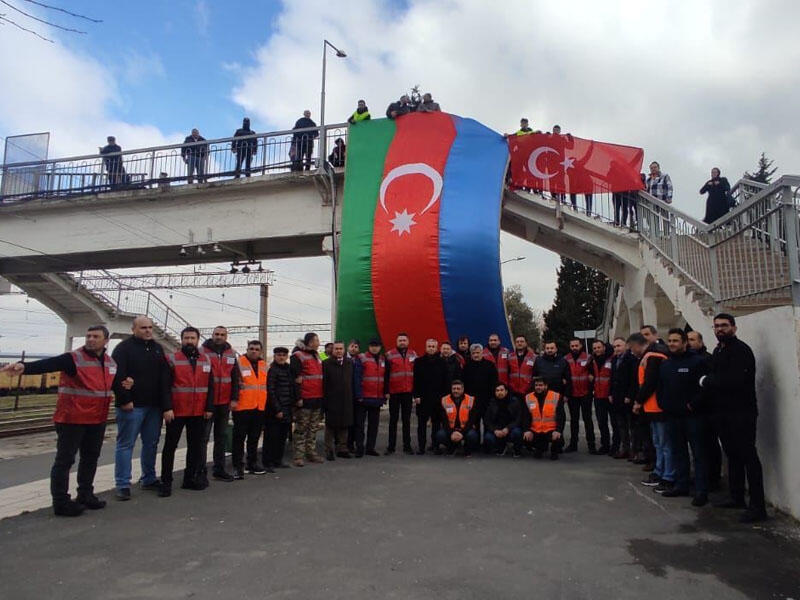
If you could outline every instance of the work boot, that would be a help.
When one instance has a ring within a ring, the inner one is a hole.
[[[58,516],[63,516],[72,517],[81,515],[84,511],[84,505],[70,499],[66,500],[53,505],[54,514]]]
[[[142,482],[140,486],[142,490],[153,491],[159,491],[161,487],[161,482],[159,479],[155,479],[152,483],[146,483]]]
[[[752,510],[748,508],[741,516],[739,520],[742,523],[755,523],[765,521],[769,518],[765,510],[757,511]]]
[[[107,505],[106,501],[100,499],[92,493],[86,494],[79,494],[76,501],[86,508],[92,510],[97,510],[102,509]]]

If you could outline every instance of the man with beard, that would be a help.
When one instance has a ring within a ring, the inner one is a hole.
[[[447,382],[447,389],[450,389],[453,380],[461,378],[461,372],[464,362],[460,355],[454,351],[453,347],[449,341],[443,341],[440,346],[440,353],[446,364]]]
[[[499,381],[496,366],[489,360],[484,357],[484,348],[479,344],[475,343],[470,346],[470,358],[465,365],[462,372],[462,377],[465,393],[474,398],[476,404],[475,411],[479,420],[474,424],[480,430],[480,421],[484,414],[489,400],[493,396],[495,384]]]
[[[418,428],[418,440],[417,455],[425,455],[427,434],[427,421],[431,421],[431,450],[435,444],[433,439],[440,426],[441,398],[447,394],[447,365],[438,351],[438,341],[434,339],[427,339],[425,347],[425,354],[417,359],[414,363],[413,371],[414,375],[413,398],[416,409]]]
[[[485,430],[483,439],[485,452],[493,452],[499,456],[505,455],[509,441],[513,447],[513,455],[516,459],[521,456],[522,436],[521,424],[522,420],[522,405],[519,399],[511,394],[507,385],[499,381],[495,386],[493,395],[489,401],[484,417]]]
[[[508,384],[508,374],[509,350],[501,345],[500,336],[496,333],[492,333],[488,339],[488,345],[484,348],[483,357],[493,363],[496,367],[498,374],[498,380],[504,383]]]
[[[574,337],[569,343],[570,351],[565,358],[569,366],[571,375],[571,385],[569,389],[567,402],[570,418],[570,442],[564,452],[572,452],[577,451],[579,438],[579,420],[583,419],[588,450],[590,454],[596,454],[594,427],[592,416],[592,394],[590,376],[590,360],[583,348],[581,340]]]
[[[396,449],[398,419],[402,416],[402,433],[403,453],[412,454],[410,427],[414,380],[413,367],[417,356],[415,352],[409,348],[409,339],[407,333],[399,333],[396,338],[396,347],[386,353],[385,381],[387,390],[386,396],[389,402],[390,419],[389,423],[388,444],[385,454],[390,455],[394,453]]]
[[[520,334],[514,337],[515,352],[511,354],[508,361],[509,377],[509,385],[511,393],[518,399],[523,399],[530,390],[536,358],[535,353],[528,346],[528,342],[525,336]]]

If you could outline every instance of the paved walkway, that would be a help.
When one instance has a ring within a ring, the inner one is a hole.
[[[800,538],[794,523],[777,517],[764,527],[741,526],[725,510],[691,508],[687,499],[663,499],[637,483],[641,473],[626,462],[580,453],[555,462],[491,457],[398,456],[341,460],[227,484],[214,482],[204,493],[177,489],[172,498],[162,499],[134,488],[134,500],[123,504],[110,499],[108,508],[73,519],[56,518],[46,509],[0,520],[0,598],[136,598],[459,599],[502,600],[516,598],[580,599],[696,599],[800,598]],[[0,499],[16,487],[0,490]]]

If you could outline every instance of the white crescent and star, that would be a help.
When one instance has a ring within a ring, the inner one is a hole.
[[[551,153],[558,154],[558,151],[551,147],[547,146],[543,146],[534,150],[530,155],[528,161],[528,170],[534,177],[545,180],[548,180],[556,175],[556,173],[550,173],[546,171],[541,171],[536,164],[541,155]],[[559,162],[558,164],[562,165],[565,172],[569,169],[574,167],[575,158],[565,156],[563,161]]]
[[[394,168],[386,175],[381,184],[379,196],[380,205],[387,214],[388,212],[385,195],[390,184],[396,179],[403,176],[414,174],[419,174],[429,178],[433,186],[432,194],[428,202],[419,214],[423,214],[431,208],[439,199],[443,186],[442,175],[427,163],[408,163]],[[405,207],[402,213],[395,211],[395,217],[389,221],[393,226],[392,231],[397,231],[399,236],[411,232],[411,227],[418,223],[412,219],[418,213],[409,213]]]

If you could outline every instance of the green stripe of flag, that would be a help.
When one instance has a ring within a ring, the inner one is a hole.
[[[372,283],[372,246],[374,218],[386,155],[395,133],[395,123],[387,118],[360,122],[349,127],[342,220],[342,232],[338,257],[337,310],[335,339],[348,340],[352,338],[360,339],[364,351],[369,339],[379,336],[374,311]]]

